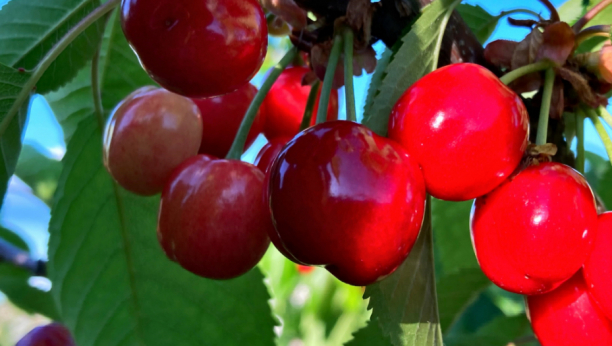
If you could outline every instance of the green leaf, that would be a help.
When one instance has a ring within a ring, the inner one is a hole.
[[[347,346],[392,346],[391,342],[383,334],[379,326],[378,321],[372,319],[365,328],[359,329],[354,335],[354,339],[345,344]]]
[[[440,268],[436,268],[439,273],[453,273],[461,269],[479,268],[474,252],[471,241],[469,223],[473,201],[457,202],[449,202],[436,199],[432,199],[432,220],[435,237],[434,236],[435,252]]]
[[[13,175],[21,149],[23,133],[24,133],[29,105],[29,97],[21,104],[17,114],[10,119],[6,117],[10,109],[18,102],[17,95],[20,93],[29,77],[29,73],[20,73],[16,70],[1,64],[0,65],[0,149],[2,152],[2,159],[0,162],[0,207],[8,186],[9,179]]]
[[[461,4],[456,8],[462,18],[475,35],[480,43],[484,44],[494,31],[499,21],[499,16],[493,16],[481,7],[478,5]]]
[[[55,190],[61,172],[62,166],[61,162],[48,158],[40,153],[30,145],[25,145],[20,154],[15,174],[32,188],[36,196],[49,203]]]
[[[461,315],[469,305],[475,301],[479,294],[492,284],[489,280],[479,268],[471,268],[467,269],[461,269],[451,274],[445,275],[438,279],[437,283],[438,295],[438,302],[440,314],[440,323],[442,330],[446,333],[452,325]]]
[[[481,328],[476,333],[469,335],[460,335],[447,338],[446,341],[447,346],[503,346],[508,345],[516,339],[529,334],[530,330],[529,322],[524,314],[512,317],[501,316],[493,320]]]
[[[573,24],[581,17],[585,14],[587,10],[592,8],[601,1],[596,0],[586,1],[588,6],[584,6],[585,1],[581,0],[569,0],[559,7],[558,11],[562,20],[567,21],[570,25]],[[606,41],[606,38],[600,37],[595,37],[587,40],[580,45],[576,50],[577,54],[596,51],[601,49]],[[612,21],[612,7],[608,6],[599,13],[592,19],[588,23],[585,27],[588,27],[598,25],[609,25]]]
[[[364,114],[369,113],[371,108],[374,101],[374,97],[377,95],[378,91],[383,79],[385,71],[393,55],[393,51],[387,47],[380,58],[377,62],[375,71],[372,76],[366,97],[366,100],[364,104]]]
[[[584,0],[568,0],[561,5],[557,8],[561,21],[567,22],[572,25],[581,17],[585,14],[588,8],[583,5]],[[591,1],[587,0],[588,3],[595,4],[600,1]]]
[[[30,251],[29,247],[25,241],[20,236],[13,232],[5,228],[1,227],[0,228],[0,239],[2,239],[15,246],[25,251]]]
[[[15,68],[33,69],[54,45],[76,24],[100,4],[100,0],[12,0],[0,10],[0,62]],[[43,94],[56,89],[72,79],[93,55],[96,48],[100,41],[103,28],[103,18],[80,34],[58,57],[51,65],[37,83],[37,92]]]
[[[448,8],[454,1],[450,0],[437,0],[427,7],[419,19],[413,24],[412,29],[401,39],[402,45],[389,63],[385,70],[381,85],[378,88],[369,112],[364,114],[363,124],[370,128],[379,135],[385,136],[387,132],[387,125],[392,108],[399,98],[413,83],[431,71],[435,52],[437,39],[442,29],[443,18]]]
[[[258,268],[237,279],[226,281],[207,280],[193,275],[166,258],[157,241],[156,230],[159,197],[144,198],[135,196],[118,187],[102,165],[101,131],[95,118],[88,118],[79,125],[68,147],[54,205],[50,228],[49,259],[49,276],[53,283],[52,293],[60,309],[62,320],[73,332],[78,345],[261,345],[272,345],[274,324],[268,303],[269,296]]]

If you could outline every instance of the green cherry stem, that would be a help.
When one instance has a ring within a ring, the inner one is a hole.
[[[456,0],[448,7],[445,13],[440,26],[440,30],[438,35],[434,52],[432,59],[431,72],[437,69],[438,65],[440,52],[444,34],[446,30],[446,27],[455,8],[460,4],[462,0]]]
[[[584,134],[584,127],[585,115],[580,109],[575,113],[576,123],[577,150],[576,167],[575,167],[580,173],[584,174],[585,166],[585,157]]]
[[[265,97],[282,72],[293,60],[297,54],[297,48],[292,47],[285,55],[278,64],[274,66],[271,72],[257,93],[250,105],[242,121],[236,136],[226,157],[228,159],[232,159],[239,160],[243,152],[248,134],[257,114],[258,111]]]
[[[353,49],[354,35],[352,29],[346,26],[343,33],[344,49],[344,67],[345,89],[346,110],[347,114],[347,120],[356,122],[356,115],[355,98],[353,80]]]
[[[552,94],[554,83],[555,77],[555,73],[553,68],[547,68],[545,75],[544,86],[540,111],[539,118],[536,140],[536,145],[541,145],[546,144],[547,140],[548,121],[549,121],[550,104],[552,99]]]
[[[554,62],[547,60],[543,60],[532,64],[526,65],[509,72],[500,78],[500,79],[504,84],[508,85],[515,80],[523,76],[536,72],[545,70],[554,66]]]
[[[600,120],[598,115],[594,110],[590,108],[584,107],[585,112],[594,125],[597,132],[603,143],[609,159],[612,164],[612,141],[603,124]]]
[[[339,59],[342,47],[342,35],[336,35],[333,40],[333,44],[328,63],[323,83],[319,101],[319,105],[316,122],[318,124],[325,122],[327,118],[328,106],[333,83],[336,69]]]
[[[608,126],[612,127],[612,117],[605,107],[601,106],[598,109],[598,113],[608,125]]]
[[[320,81],[317,79],[312,86],[308,97],[307,102],[302,120],[300,127],[300,131],[304,130],[310,126],[311,121],[315,104],[317,99],[317,93],[320,88]]]

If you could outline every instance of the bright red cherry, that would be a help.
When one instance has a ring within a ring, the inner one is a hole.
[[[272,139],[262,147],[257,156],[254,163],[262,172],[266,173],[270,168],[274,160],[278,155],[282,149],[291,138],[289,137],[281,137]]]
[[[527,146],[529,123],[527,111],[519,97],[488,70],[478,65],[467,63],[461,63],[443,67],[425,76],[411,86],[397,102],[392,112],[389,124],[389,138],[397,141],[414,156],[422,168],[427,190],[434,197],[445,200],[456,201],[468,200],[489,193],[516,169]]]
[[[37,327],[33,329],[20,340],[15,346],[77,346],[71,335],[69,330],[64,326],[58,323],[52,323],[47,325]]]
[[[612,320],[612,212],[607,212],[600,215],[598,219],[598,230],[593,249],[587,261],[584,266],[584,273],[589,292],[591,296],[598,304],[607,317]]]
[[[411,156],[395,142],[377,135],[362,125],[346,121],[333,121],[317,125],[302,132],[288,143],[276,159],[270,172],[269,203],[277,233],[286,250],[302,264],[323,266],[339,279],[349,284],[359,286],[368,285],[392,273],[405,259],[413,246],[422,224],[425,202],[425,190],[421,170]]]
[[[296,265],[298,272],[299,273],[303,275],[311,273],[315,268],[315,267],[296,264]]]
[[[207,154],[221,158],[227,155],[244,117],[251,103],[257,92],[257,89],[249,83],[232,92],[221,96],[202,99],[192,99],[198,106],[202,115],[203,127],[203,132],[201,145],[199,151],[202,154]],[[258,135],[262,132],[264,124],[264,120],[261,110],[256,116],[255,120],[252,125],[245,146],[245,150],[249,148]]]
[[[528,167],[506,181],[490,193],[475,200],[471,218],[471,233],[475,252],[482,270],[497,285],[509,291],[527,295],[547,292],[557,287],[579,270],[591,250],[596,233],[597,223],[596,207],[592,191],[583,176],[568,166],[558,163],[544,163]]]
[[[606,319],[604,314],[591,299],[587,291],[587,287],[580,271],[557,289],[547,294],[531,296],[527,297],[528,314],[533,329],[539,341],[542,346],[612,345],[612,322]]]
[[[119,104],[113,113],[106,127],[104,139],[104,162],[107,169],[118,183],[126,189],[140,195],[151,195],[161,192],[166,181],[174,168],[187,158],[197,154],[202,134],[202,123],[200,113],[196,105],[189,99],[162,89],[151,87],[144,87],[131,94]]]
[[[263,11],[257,0],[227,0],[205,1],[179,0],[122,0],[121,17],[124,34],[150,76],[166,89],[190,97],[208,97],[222,95],[233,91],[247,83],[257,73],[263,62],[267,49],[267,25]]]
[[[163,192],[160,207],[157,232],[159,241],[167,256],[188,270],[203,277],[214,279],[230,279],[245,273],[254,267],[263,256],[269,245],[268,229],[272,227],[269,215],[262,200],[264,174],[251,164],[235,160],[216,160],[206,155],[197,155],[185,161],[173,173]]]
[[[262,105],[262,109],[265,115],[264,135],[269,139],[280,137],[293,137],[298,133],[304,113],[311,87],[310,85],[302,86],[302,79],[310,70],[305,67],[292,67],[283,71],[266,96]],[[328,107],[327,120],[336,120],[338,116],[338,94],[337,90],[332,90]],[[315,124],[320,92],[319,88],[311,122],[311,126]]]

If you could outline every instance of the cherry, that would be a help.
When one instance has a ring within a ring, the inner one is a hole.
[[[377,135],[362,125],[346,121],[333,121],[316,125],[300,133],[285,146],[270,169],[269,204],[278,237],[284,247],[300,264],[321,265],[343,282],[358,286],[368,285],[392,273],[408,255],[418,235],[422,223],[425,203],[425,189],[421,171],[413,158],[396,143]]]
[[[296,265],[298,272],[299,273],[303,275],[311,273],[315,268],[315,267],[296,264]]]
[[[241,87],[235,91],[222,96],[203,99],[192,99],[198,106],[202,115],[203,127],[203,132],[201,145],[199,151],[202,154],[208,154],[217,157],[225,157],[228,153],[242,121],[251,103],[257,92],[257,89],[249,83]],[[258,113],[248,135],[245,150],[249,148],[252,143],[263,130],[264,120],[260,111]]]
[[[200,113],[195,104],[189,99],[162,89],[151,87],[143,87],[130,94],[115,109],[106,126],[104,138],[104,162],[107,169],[118,183],[126,189],[140,195],[151,195],[161,192],[166,181],[174,168],[187,158],[197,153],[202,134],[202,123]]]
[[[15,346],[77,346],[69,331],[66,327],[58,323],[52,323],[47,325],[37,327],[33,329],[20,340]]]
[[[293,137],[298,133],[304,113],[311,87],[310,85],[302,85],[302,79],[310,70],[305,67],[292,67],[283,71],[266,96],[262,105],[262,110],[266,119],[264,129],[265,136],[269,139],[280,137]],[[338,116],[338,95],[337,90],[332,90],[328,107],[327,120],[336,120]],[[320,88],[313,111],[313,116],[311,120],[311,125],[315,124],[316,117],[320,93]]]
[[[549,293],[527,297],[528,314],[533,329],[542,346],[566,346],[589,345],[612,345],[612,322],[606,319],[604,314],[590,298],[581,271],[580,271],[557,289]]]
[[[166,89],[190,97],[210,97],[232,92],[248,82],[258,71],[262,64],[267,50],[267,27],[264,13],[257,0],[223,0],[213,1],[169,0],[122,0],[121,15],[123,32],[132,47],[137,54],[141,63],[151,77]]]
[[[272,139],[262,147],[257,156],[254,163],[261,171],[265,173],[269,170],[273,163],[275,158],[276,158],[282,149],[291,138],[289,137],[280,137]]]
[[[157,232],[159,241],[167,256],[195,274],[212,279],[229,279],[244,274],[255,266],[265,253],[269,244],[268,229],[272,227],[269,215],[261,199],[263,186],[264,174],[251,164],[235,160],[217,160],[207,155],[197,155],[186,160],[173,173],[162,193]]]
[[[598,219],[598,230],[593,249],[587,261],[584,266],[584,273],[589,292],[598,305],[610,320],[612,317],[612,244],[612,212],[607,212],[600,215]]]
[[[497,285],[509,291],[528,295],[547,292],[557,287],[579,270],[590,252],[596,234],[597,218],[594,196],[587,182],[579,173],[568,166],[558,163],[542,163],[524,169],[488,194],[476,199],[471,216],[471,233],[475,252],[482,270]]]
[[[461,63],[443,67],[425,76],[415,83],[403,94],[394,107],[389,122],[389,138],[399,142],[408,152],[412,153],[421,166],[427,190],[434,197],[445,200],[456,201],[468,200],[489,193],[516,169],[527,146],[529,119],[526,109],[519,97],[488,70],[478,65],[467,63]]]

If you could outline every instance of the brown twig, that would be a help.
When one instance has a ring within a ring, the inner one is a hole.
[[[575,33],[577,33],[591,20],[604,9],[611,4],[612,4],[612,0],[603,0],[586,13],[586,14],[575,23],[572,28]]]
[[[22,268],[27,270],[35,276],[46,276],[46,262],[41,260],[36,260],[32,259],[29,253],[21,249],[2,239],[0,239],[0,262],[6,262],[11,264],[16,267]]]
[[[551,13],[550,20],[552,22],[556,22],[560,21],[560,17],[554,5],[548,0],[538,0],[543,4],[544,4]]]

